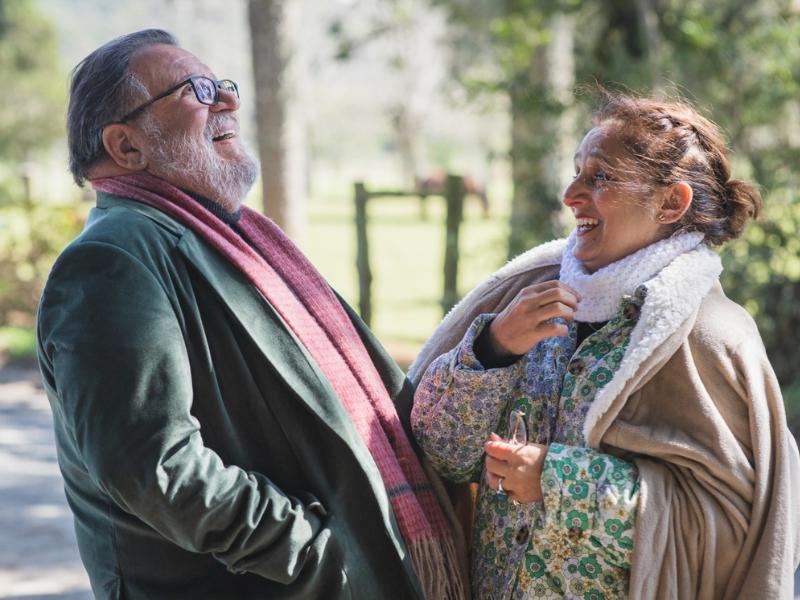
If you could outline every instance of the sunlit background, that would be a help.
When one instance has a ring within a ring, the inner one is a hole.
[[[755,316],[786,397],[787,413],[795,432],[800,428],[800,355],[795,348],[800,328],[800,53],[800,0],[249,0],[140,0],[131,3],[96,0],[0,0],[0,78],[5,88],[0,123],[0,598],[88,598],[88,585],[80,567],[52,446],[48,409],[36,379],[33,329],[36,301],[55,255],[80,230],[94,195],[74,185],[66,167],[64,121],[69,71],[88,53],[113,37],[150,26],[169,30],[218,75],[240,83],[242,134],[256,154],[260,139],[278,140],[272,155],[262,160],[267,185],[256,184],[247,203],[271,215],[286,214],[282,224],[339,292],[358,309],[364,308],[356,262],[355,183],[362,183],[366,192],[396,192],[368,199],[366,228],[372,277],[370,324],[401,365],[407,366],[453,300],[521,250],[567,232],[572,222],[560,207],[559,195],[571,175],[571,155],[589,125],[597,85],[690,99],[727,131],[733,153],[734,176],[756,180],[764,190],[765,214],[742,239],[723,250],[725,290]],[[445,295],[446,192],[449,183],[464,191],[454,295]],[[269,100],[259,113],[255,99]]]

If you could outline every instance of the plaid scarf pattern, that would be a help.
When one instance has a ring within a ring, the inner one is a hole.
[[[132,199],[154,207],[186,225],[242,272],[281,316],[315,361],[347,411],[355,427],[368,449],[380,473],[395,516],[427,599],[463,598],[465,594],[458,572],[455,546],[443,512],[397,415],[392,401],[354,326],[328,284],[303,254],[270,219],[244,206],[237,225],[242,237],[187,194],[163,180],[146,173],[93,180],[92,185],[97,190]]]

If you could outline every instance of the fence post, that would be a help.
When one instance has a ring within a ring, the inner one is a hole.
[[[367,216],[366,209],[368,194],[362,181],[354,183],[355,217],[357,248],[356,263],[358,274],[359,296],[359,308],[360,316],[367,326],[371,326],[371,288],[372,276],[369,263],[367,229]]]
[[[445,192],[447,206],[444,266],[444,287],[442,301],[442,307],[445,314],[454,306],[458,298],[457,285],[457,278],[459,255],[459,233],[461,222],[463,217],[464,191],[463,177],[454,175],[448,175]]]

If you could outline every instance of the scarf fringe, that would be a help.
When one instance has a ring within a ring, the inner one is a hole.
[[[458,568],[457,552],[453,540],[449,537],[436,539],[432,538],[420,539],[407,544],[414,568],[423,587],[424,596],[428,600],[461,600],[468,597]]]

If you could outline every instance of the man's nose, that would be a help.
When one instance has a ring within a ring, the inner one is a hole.
[[[224,111],[235,111],[239,109],[240,105],[240,99],[236,92],[219,89],[218,92],[218,102],[211,106],[210,109],[215,112]]]

